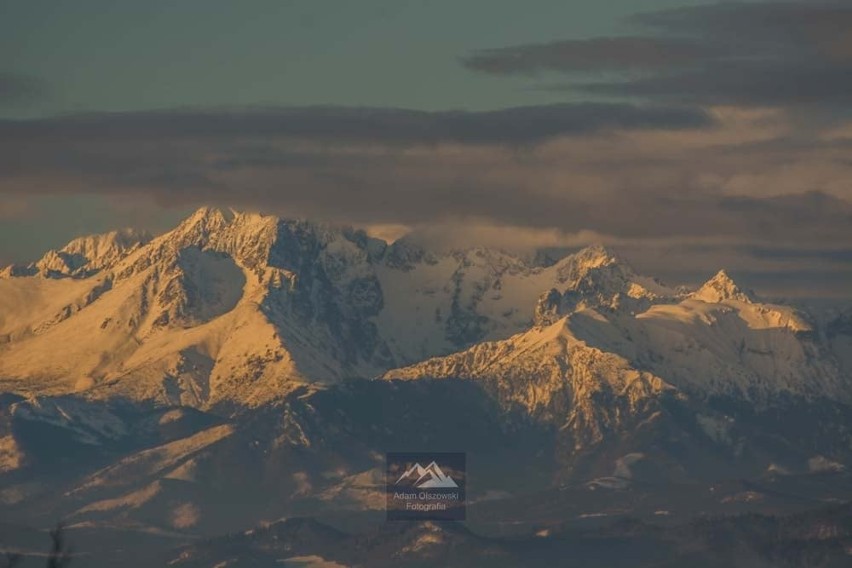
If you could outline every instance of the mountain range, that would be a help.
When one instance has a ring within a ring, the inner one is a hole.
[[[852,498],[852,311],[813,312],[744,290],[723,269],[698,288],[673,287],[639,274],[611,250],[595,245],[558,258],[524,257],[483,247],[439,252],[406,237],[390,244],[354,229],[204,207],[159,237],[131,229],[80,238],[28,265],[13,265],[0,271],[0,514],[0,543],[23,525],[47,526],[62,518],[82,540],[91,530],[144,534],[169,550],[200,536],[209,538],[298,515],[330,523],[322,538],[380,523],[384,505],[384,451],[464,451],[468,453],[469,528],[492,540],[631,515],[645,521],[686,522],[697,515],[754,512],[791,514]],[[364,558],[363,547],[352,545],[353,558]],[[427,542],[434,528],[419,528]],[[506,543],[488,543],[504,553]]]

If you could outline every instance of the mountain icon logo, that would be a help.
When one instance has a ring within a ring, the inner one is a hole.
[[[434,460],[428,466],[424,467],[417,462],[403,473],[396,482],[395,485],[399,485],[404,482],[407,484],[419,489],[438,488],[458,488],[457,484],[449,475],[445,474]]]

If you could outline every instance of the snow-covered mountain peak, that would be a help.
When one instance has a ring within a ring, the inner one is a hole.
[[[503,340],[480,343],[466,350],[444,357],[436,357],[408,367],[387,372],[382,378],[388,380],[453,379],[476,381],[506,409],[520,409],[541,420],[555,424],[564,432],[574,435],[576,448],[601,440],[605,433],[662,392],[671,390],[671,386],[655,374],[632,367],[628,359],[620,355],[603,351],[576,336],[572,329],[574,316],[561,319],[549,325],[536,327]],[[583,317],[606,324],[605,318],[593,310],[586,310]]]
[[[575,284],[594,273],[607,274],[606,280],[628,280],[637,275],[630,265],[608,249],[601,245],[593,245],[582,249],[573,254],[566,256],[554,265],[560,281]]]
[[[727,301],[737,301],[747,303],[753,303],[754,298],[752,293],[739,287],[723,268],[714,277],[709,280],[697,291],[691,296],[695,299],[710,303],[721,303]]]
[[[92,262],[102,261],[117,252],[122,252],[150,241],[153,237],[149,232],[137,230],[132,228],[124,228],[101,234],[80,237],[71,241],[61,250],[72,254],[81,254]]]
[[[157,237],[136,254],[130,256],[115,269],[118,279],[124,279],[156,265],[163,269],[176,264],[183,251],[190,248],[206,251],[212,254],[225,254],[241,265],[256,270],[263,270],[268,266],[272,248],[275,243],[280,222],[277,217],[208,207],[202,207],[182,221],[176,228]]]
[[[487,345],[474,353],[512,357],[529,347],[548,359],[553,377],[565,375],[553,362],[564,361],[562,347],[581,343],[641,364],[635,369],[673,377],[672,383],[693,385],[657,362],[681,359],[681,351],[690,354],[677,368],[690,368],[697,345],[709,348],[696,366],[713,369],[712,378],[732,375],[731,361],[749,360],[739,374],[765,382],[779,367],[776,361],[796,359],[788,377],[804,375],[816,333],[804,318],[784,307],[756,303],[722,271],[692,296],[639,274],[603,245],[588,247],[547,266],[531,263],[504,251],[482,248],[437,253],[406,237],[388,245],[357,230],[257,214],[201,208],[170,231],[154,238],[127,230],[76,240],[60,251],[52,251],[33,272],[8,276],[35,276],[41,271],[75,276],[66,279],[10,278],[0,281],[0,375],[19,382],[21,392],[66,392],[88,390],[202,406],[226,402],[257,404],[277,399],[298,384],[380,375],[390,369]],[[542,363],[534,356],[517,376]],[[811,374],[835,378],[838,373],[828,368]],[[647,345],[636,343],[653,331],[656,340]],[[831,336],[845,342],[842,325]]]
[[[578,265],[589,269],[618,263],[626,266],[626,263],[622,260],[611,250],[601,244],[595,244],[582,249],[572,256]]]
[[[149,232],[126,228],[105,233],[79,237],[74,239],[60,249],[48,251],[41,259],[27,266],[14,265],[7,268],[4,272],[7,276],[39,276],[47,278],[86,278],[106,269],[112,268],[123,258],[153,240]]]
[[[584,249],[563,259],[553,266],[559,286],[545,292],[540,296],[536,306],[534,320],[537,325],[548,325],[563,316],[585,308],[599,308],[612,311],[641,312],[656,303],[676,301],[682,295],[679,291],[668,287],[652,278],[640,276],[630,266],[611,251],[600,245],[595,245]]]
[[[223,219],[226,223],[231,221],[237,216],[243,214],[231,208],[224,209],[212,206],[201,206],[188,217],[185,221],[200,222],[209,221],[218,222]]]
[[[197,210],[178,225],[179,226],[170,233],[176,236],[181,236],[188,239],[203,239],[227,226],[234,219],[234,215],[217,208],[209,207],[202,207]]]

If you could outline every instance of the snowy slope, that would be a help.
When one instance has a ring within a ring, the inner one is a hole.
[[[673,391],[670,385],[650,372],[637,370],[622,356],[600,350],[577,338],[571,329],[570,321],[567,317],[547,326],[539,326],[505,340],[481,343],[465,351],[445,357],[434,358],[410,367],[385,373],[385,379],[455,378],[479,381],[497,398],[506,410],[520,409],[532,416],[573,432],[578,447],[603,440],[607,432],[624,427],[623,421],[647,412],[645,403],[665,391]]]
[[[447,353],[480,341],[506,338],[537,323],[550,323],[579,307],[604,307],[616,309],[622,306],[645,305],[678,297],[681,292],[634,273],[631,268],[603,247],[593,246],[566,257],[550,267],[535,266],[502,252],[478,248],[438,257],[422,252],[400,270],[397,264],[380,266],[378,273],[385,295],[385,309],[378,317],[379,328],[386,329],[390,344],[399,361],[415,361],[443,352]],[[409,246],[397,241],[392,248]]]
[[[638,313],[582,307],[551,324],[544,323],[506,340],[481,344],[455,354],[437,358],[386,373],[385,378],[464,378],[489,382],[502,399],[529,407],[551,407],[554,397],[569,397],[569,403],[558,405],[567,409],[583,406],[577,396],[583,391],[605,389],[625,393],[625,376],[653,377],[654,389],[642,391],[652,397],[666,386],[700,399],[722,396],[764,404],[781,397],[828,398],[849,402],[852,398],[852,381],[842,362],[819,339],[819,334],[804,316],[791,307],[757,303],[722,272],[694,293],[676,303],[656,304]]]
[[[829,338],[792,308],[760,304],[752,293],[741,290],[723,271],[691,294],[636,274],[628,265],[602,246],[590,247],[544,267],[500,251],[477,248],[436,254],[404,238],[390,245],[356,230],[203,207],[169,232],[154,238],[130,230],[77,239],[28,267],[8,267],[0,277],[0,388],[28,394],[83,392],[92,397],[125,397],[206,408],[221,404],[257,406],[279,398],[305,383],[332,384],[352,377],[370,378],[407,365],[406,375],[422,375],[435,364],[418,362],[459,352],[491,353],[502,372],[522,385],[531,369],[554,374],[557,362],[574,369],[583,364],[570,358],[589,349],[599,351],[611,367],[649,374],[687,393],[739,395],[758,400],[784,393],[807,395],[845,395],[850,363],[841,356],[847,335],[836,333]],[[517,348],[548,329],[552,339],[520,368]],[[572,345],[563,358],[553,356],[558,342]],[[485,372],[478,367],[464,370],[453,362],[453,370],[473,376]],[[600,379],[623,391],[620,378],[607,376]],[[547,390],[559,382],[552,378],[535,387]]]
[[[0,275],[11,276],[26,276],[39,275],[49,278],[85,278],[113,265],[121,259],[149,242],[152,237],[148,233],[131,229],[123,229],[99,235],[84,236],[73,240],[61,249],[48,251],[40,260],[28,265],[14,265],[6,268]]]
[[[260,216],[230,214],[203,208],[172,231],[121,257],[95,278],[106,291],[80,309],[48,326],[37,326],[29,336],[6,344],[0,363],[0,376],[18,378],[12,388],[41,392],[79,391],[202,406],[226,399],[255,404],[286,393],[292,382],[329,379],[344,374],[341,363],[322,349],[322,342],[331,343],[324,329],[305,330],[269,317],[274,310],[288,311],[286,292],[291,289],[297,274],[271,264],[279,220]],[[3,284],[11,287],[24,280],[43,287],[41,278],[8,278]],[[282,336],[291,336],[290,349],[286,348]],[[283,289],[286,298],[277,297]]]
[[[53,394],[83,390],[93,396],[120,395],[203,407],[226,401],[254,405],[275,399],[304,382],[329,383],[352,377],[372,377],[394,367],[451,352],[486,339],[502,339],[529,327],[538,316],[535,309],[543,294],[564,294],[554,309],[642,302],[643,306],[678,293],[639,277],[604,248],[592,247],[546,268],[532,265],[502,252],[476,249],[435,255],[403,240],[389,246],[358,231],[203,207],[168,233],[152,239],[131,230],[78,239],[29,266],[8,268],[0,280],[0,377],[10,390]]]

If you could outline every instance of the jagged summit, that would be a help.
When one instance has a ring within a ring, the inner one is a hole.
[[[537,341],[556,333],[547,349],[573,341],[566,333],[565,321],[585,321],[597,341],[606,327],[593,327],[594,317],[628,322],[632,319],[660,322],[660,331],[684,324],[685,350],[708,340],[698,322],[722,321],[730,307],[714,304],[738,300],[731,336],[751,330],[773,329],[784,349],[803,350],[785,334],[811,329],[788,309],[763,309],[723,271],[692,295],[638,274],[612,250],[600,245],[587,247],[544,267],[503,251],[476,247],[461,251],[435,252],[404,237],[390,246],[355,229],[204,206],[171,230],[152,239],[143,233],[124,231],[76,239],[22,273],[8,273],[0,282],[0,376],[19,385],[11,388],[24,393],[97,391],[99,397],[112,395],[205,407],[222,402],[249,405],[269,402],[306,383],[330,383],[354,377],[373,377],[435,357],[443,357],[528,332]],[[770,336],[762,332],[750,343],[735,345],[718,360],[768,351],[760,342]],[[625,347],[615,336],[607,340],[606,350]],[[644,335],[626,330],[630,347]],[[722,344],[714,336],[709,344],[718,351]],[[624,359],[639,357],[625,348]]]
[[[274,229],[282,220],[276,216],[255,213],[241,212],[231,209],[223,209],[212,207],[201,207],[185,219],[174,229],[161,236],[159,240],[171,242],[180,246],[213,246],[219,248],[227,247],[227,240],[245,240],[250,238],[256,240],[262,236],[267,240],[274,239]]]
[[[620,258],[614,251],[602,244],[593,244],[582,249],[573,255],[578,263],[588,268],[594,268],[617,263],[627,265],[626,261]]]
[[[129,228],[125,228],[104,233],[75,238],[59,250],[50,250],[39,260],[28,265],[12,265],[2,272],[7,276],[41,276],[47,278],[86,278],[113,266],[123,258],[151,241],[153,237],[150,233]]]
[[[727,301],[738,301],[746,303],[754,303],[754,296],[752,292],[741,288],[735,282],[723,268],[714,277],[709,280],[698,290],[691,297],[709,303],[721,303]]]
[[[554,266],[563,281],[576,283],[585,278],[590,274],[599,273],[605,273],[610,275],[611,279],[624,280],[630,280],[638,276],[631,265],[612,250],[600,244],[596,244],[581,249],[572,254],[567,255],[557,262]]]
[[[137,271],[158,262],[174,262],[180,251],[190,247],[228,254],[240,263],[254,267],[259,264],[266,265],[269,257],[269,252],[276,238],[276,232],[280,221],[277,217],[219,209],[211,207],[202,207],[186,218],[175,228],[155,238],[144,251],[134,256],[117,269],[123,275]]]
[[[643,311],[655,303],[674,301],[682,295],[679,291],[666,286],[655,279],[638,275],[630,265],[609,249],[601,245],[592,245],[562,259],[551,268],[556,272],[559,286],[543,293],[538,299],[535,310],[534,321],[536,325],[548,325],[570,313],[587,308],[636,313]]]
[[[539,296],[551,288],[566,296],[566,305],[609,305],[623,296],[651,297],[654,293],[608,249],[592,246],[543,269],[504,252],[474,246],[466,251],[433,252],[404,238],[389,246],[355,229],[203,206],[171,230],[152,239],[125,232],[81,239],[68,245],[68,252],[86,257],[67,272],[85,265],[97,272],[73,272],[80,286],[61,296],[35,282],[12,278],[5,283],[13,292],[36,285],[37,302],[0,324],[0,339],[5,333],[10,349],[0,361],[0,373],[13,378],[42,377],[47,385],[70,382],[70,390],[103,389],[137,398],[153,398],[201,406],[225,399],[248,403],[272,400],[299,382],[332,382],[349,377],[367,377],[435,355],[444,355],[484,340],[499,340],[530,328]]]
[[[477,381],[507,408],[522,408],[531,415],[556,425],[561,431],[574,437],[574,447],[578,449],[602,439],[608,429],[626,420],[636,407],[671,387],[657,375],[632,368],[627,358],[600,350],[578,337],[572,327],[572,317],[566,317],[546,326],[539,326],[501,341],[479,343],[467,350],[444,357],[433,358],[409,367],[390,371],[383,376],[383,380],[454,379]],[[598,404],[596,400],[606,400],[607,404]]]
[[[175,231],[183,233],[197,231],[205,231],[212,232],[221,229],[232,221],[235,216],[232,211],[226,211],[218,208],[205,206],[198,209],[179,224]]]

